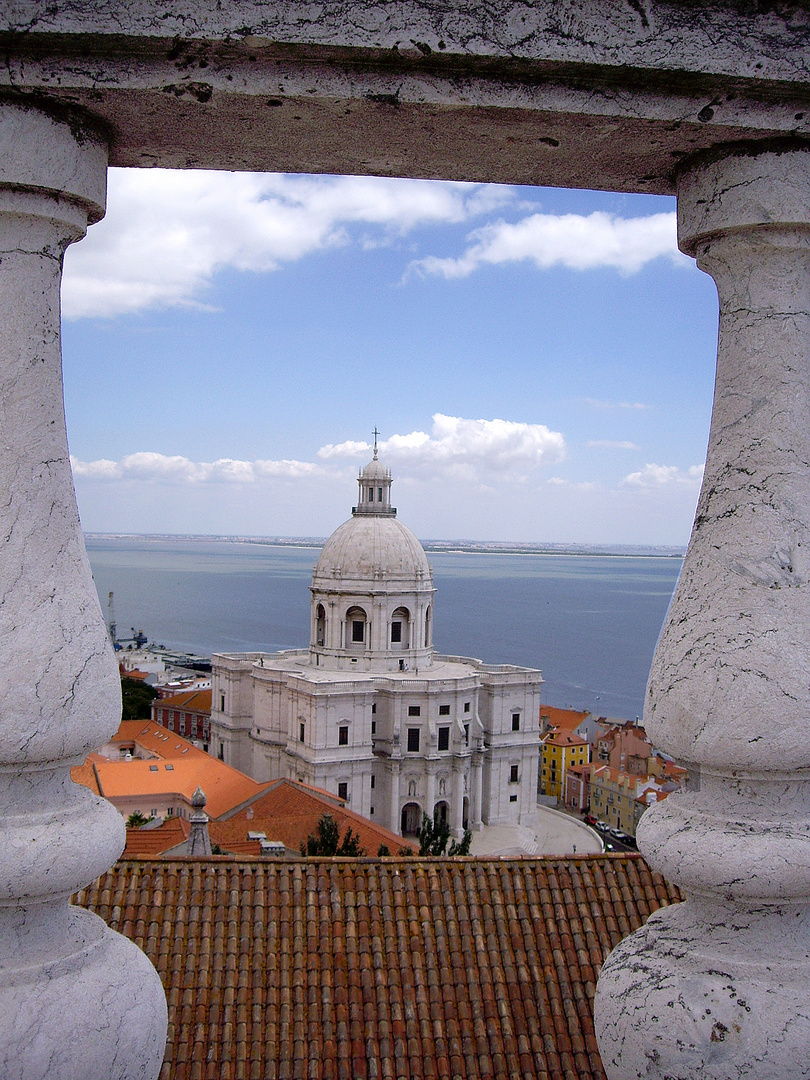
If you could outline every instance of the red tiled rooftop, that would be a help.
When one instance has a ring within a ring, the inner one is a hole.
[[[580,711],[543,705],[540,709],[540,721],[546,720],[548,726],[572,731],[590,715],[588,710]]]
[[[606,953],[659,907],[677,901],[679,894],[636,855],[590,856],[586,858],[315,860],[220,859],[122,860],[77,899],[143,948],[157,968],[166,988],[169,1010],[168,1043],[160,1080],[291,1080],[295,1077],[397,1080],[502,1078],[556,1080],[605,1080],[593,1032],[592,1005],[597,976]]]
[[[182,709],[190,711],[205,712],[210,714],[212,705],[212,689],[192,689],[154,700],[154,706],[163,709]]]
[[[264,792],[235,814],[223,814],[211,832],[212,842],[219,843],[223,850],[236,854],[258,853],[258,842],[247,842],[247,831],[264,831],[268,840],[282,841],[289,850],[298,851],[307,837],[315,831],[319,819],[328,812],[338,824],[341,840],[350,826],[368,856],[375,856],[383,843],[394,856],[404,847],[418,852],[418,846],[352,811],[333,795],[288,779],[271,781]]]

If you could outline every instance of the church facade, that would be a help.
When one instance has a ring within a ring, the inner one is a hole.
[[[400,835],[415,836],[424,813],[448,824],[456,837],[467,827],[524,823],[536,809],[541,671],[434,653],[433,646],[433,575],[420,541],[398,520],[390,499],[391,473],[378,461],[376,448],[373,460],[360,472],[358,500],[351,517],[326,541],[314,570],[311,590],[311,632],[309,649],[269,653],[215,654],[212,661],[211,753],[260,781],[285,777],[326,789],[346,800],[353,810]]]

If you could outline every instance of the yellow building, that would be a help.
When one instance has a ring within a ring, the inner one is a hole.
[[[539,791],[541,795],[562,800],[564,789],[566,771],[572,766],[590,763],[590,745],[586,740],[569,731],[553,728],[541,739],[541,755]]]
[[[594,769],[591,776],[590,795],[590,811],[601,821],[634,837],[638,815],[637,800],[645,788],[650,786],[650,776],[641,777],[625,773],[605,765]]]

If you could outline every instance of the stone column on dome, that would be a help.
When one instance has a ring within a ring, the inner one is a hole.
[[[0,451],[0,517],[3,545],[0,567],[0,866],[0,1074],[4,1080],[144,1080],[158,1075],[165,1050],[166,1004],[158,976],[142,952],[92,914],[69,904],[69,895],[94,880],[116,860],[124,845],[124,822],[112,805],[70,781],[70,767],[115,734],[120,718],[120,686],[114,657],[91,576],[80,528],[69,463],[62,394],[60,331],[60,289],[63,252],[104,212],[107,156],[103,139],[77,114],[58,119],[23,103],[0,104],[0,372],[2,416]]]
[[[810,147],[787,144],[734,148],[685,167],[678,185],[679,243],[717,283],[720,306],[717,376],[707,464],[690,546],[652,666],[644,722],[654,744],[689,766],[694,788],[648,809],[638,827],[639,846],[650,863],[686,891],[688,902],[661,910],[609,955],[596,994],[596,1023],[600,1051],[609,1080],[644,1076],[650,1080],[737,1080],[742,1076],[791,1080],[810,1077],[810,729],[810,228]]]

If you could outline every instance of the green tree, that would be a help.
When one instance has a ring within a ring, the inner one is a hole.
[[[378,858],[390,856],[390,851],[388,847],[384,843],[380,845],[377,854]]]
[[[446,822],[436,822],[427,815],[424,815],[421,828],[419,833],[420,855],[425,856],[463,856],[469,854],[472,836],[471,831],[465,828],[461,841],[452,840],[448,850],[448,843],[450,839],[450,828]]]
[[[121,675],[122,706],[122,720],[131,720],[149,719],[151,715],[151,703],[158,695],[157,690],[138,679],[134,679]]]
[[[341,841],[339,835],[339,825],[331,815],[326,812],[318,821],[315,832],[311,834],[300,846],[301,854],[305,856],[327,856],[360,857],[367,853],[360,845],[358,836],[348,827]]]
[[[139,828],[144,825],[147,824],[148,820],[140,811],[135,811],[127,818],[126,825],[129,828]]]

